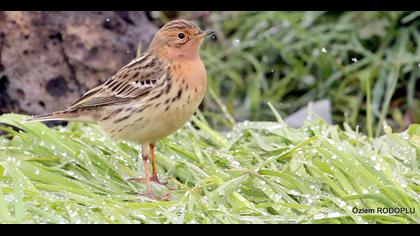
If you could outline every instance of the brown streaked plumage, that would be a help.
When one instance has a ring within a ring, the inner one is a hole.
[[[157,32],[148,49],[145,53],[133,60],[121,69],[112,77],[103,83],[84,94],[80,99],[63,111],[55,112],[49,115],[36,117],[29,121],[63,120],[96,122],[115,138],[133,141],[141,144],[145,178],[133,179],[146,182],[147,190],[146,194],[150,197],[157,197],[151,192],[150,180],[162,184],[158,179],[155,164],[154,143],[174,132],[185,124],[198,107],[204,96],[207,84],[206,70],[199,56],[199,50],[204,37],[213,33],[208,31],[203,32],[191,22],[186,20],[175,20],[166,24]],[[152,175],[150,179],[147,165],[149,147],[151,152],[152,162]]]

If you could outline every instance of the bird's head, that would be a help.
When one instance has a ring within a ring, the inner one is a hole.
[[[156,34],[151,43],[150,48],[153,52],[157,53],[161,56],[166,58],[170,60],[189,59],[194,59],[199,58],[199,50],[204,38],[209,35],[213,34],[213,31],[203,31],[197,26],[190,21],[181,19],[171,21],[164,25]]]

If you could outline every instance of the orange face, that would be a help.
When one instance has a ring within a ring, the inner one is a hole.
[[[199,49],[204,37],[209,35],[214,32],[208,31],[203,31],[192,23],[188,21],[184,20],[176,20],[168,23],[156,34],[154,39],[153,39],[151,47],[159,51],[164,51],[169,58],[174,59],[177,57],[184,58],[194,58],[198,55]]]

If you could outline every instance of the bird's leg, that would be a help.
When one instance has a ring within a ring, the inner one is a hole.
[[[160,197],[156,195],[152,192],[150,179],[148,167],[148,145],[142,145],[141,156],[143,162],[144,174],[144,178],[129,179],[129,181],[145,182],[146,186],[146,193],[142,193],[138,195],[141,195],[146,196],[151,199],[160,200],[169,200],[170,196],[170,194],[167,194],[161,197]]]
[[[150,148],[152,164],[152,178],[151,176],[150,180],[156,183],[161,185],[165,186],[168,184],[165,182],[161,182],[158,178],[156,167],[155,160],[155,146],[154,144],[150,144],[149,146]]]
[[[155,149],[155,145],[153,144],[149,144],[151,156],[152,166],[152,175],[149,179],[149,181],[156,183],[163,186],[167,186],[167,183],[165,182],[161,182],[158,177],[157,172],[156,166]],[[129,181],[133,181],[146,183],[146,179],[144,178],[131,178],[133,179],[129,179]]]
[[[147,163],[148,159],[148,155],[147,151],[143,151],[143,147],[142,149],[142,153],[141,154],[143,162],[144,172],[144,178],[146,185],[146,195],[153,195],[152,191],[151,190],[151,186],[149,177],[149,173]]]

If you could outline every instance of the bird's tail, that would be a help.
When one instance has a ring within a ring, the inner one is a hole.
[[[60,112],[55,112],[50,114],[32,117],[27,119],[24,121],[25,123],[34,122],[54,121],[68,121],[73,119],[75,117],[70,112],[64,111],[58,111]]]

